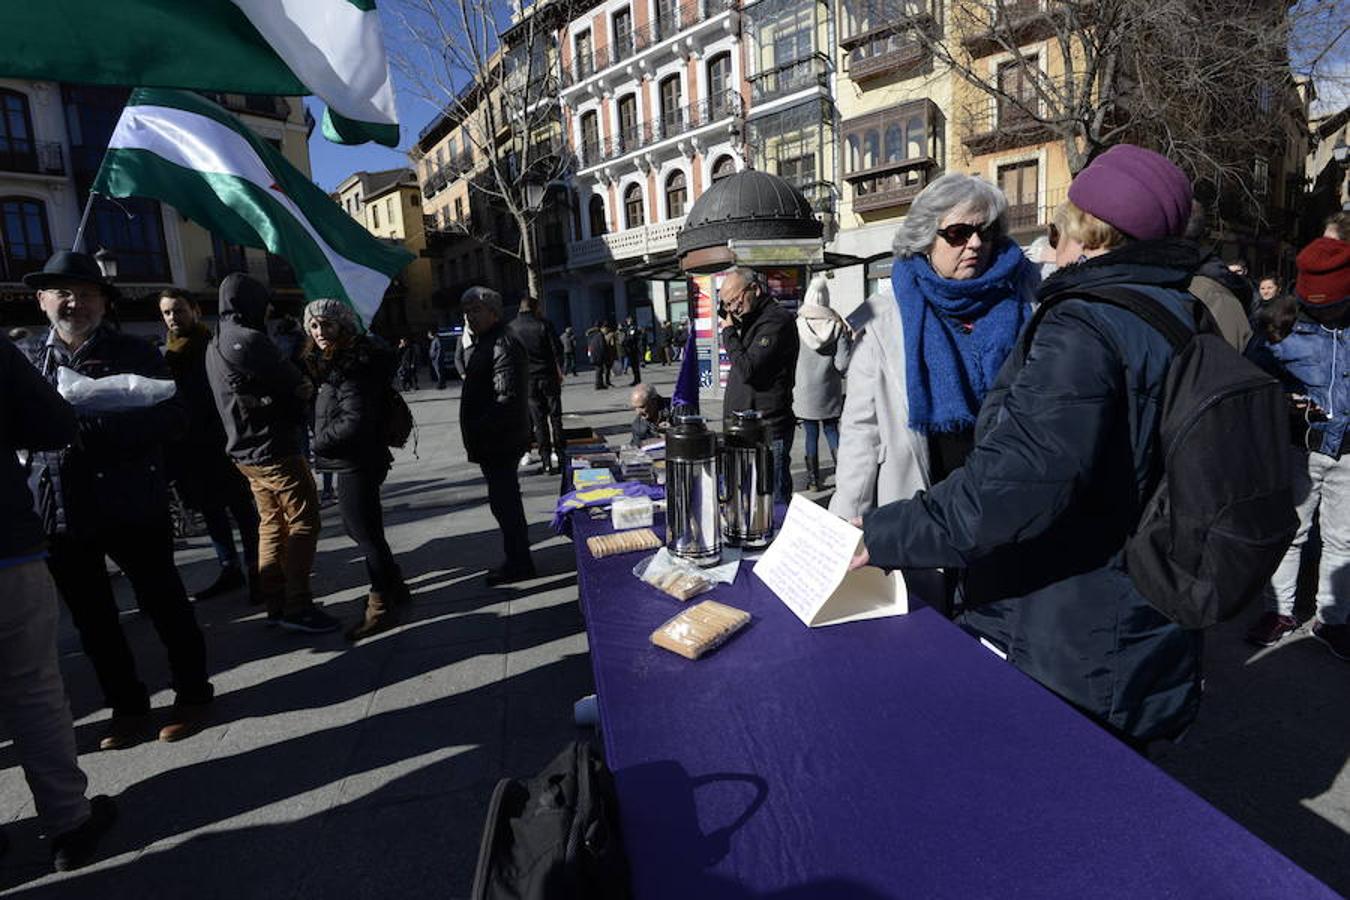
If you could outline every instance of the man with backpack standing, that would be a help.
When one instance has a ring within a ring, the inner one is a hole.
[[[263,327],[269,299],[265,286],[245,275],[230,274],[219,287],[219,327],[206,356],[207,374],[227,437],[227,451],[250,484],[259,515],[259,593],[266,605],[268,622],[289,630],[313,633],[331,632],[339,627],[338,621],[315,606],[309,581],[320,533],[320,501],[313,474],[301,448],[301,435],[307,415],[306,403],[314,394],[313,385],[267,337]]]
[[[1247,633],[1248,641],[1259,646],[1271,646],[1300,627],[1294,613],[1302,551],[1315,516],[1319,517],[1322,542],[1313,637],[1325,643],[1336,657],[1350,662],[1350,586],[1345,583],[1345,571],[1350,565],[1350,455],[1346,455],[1346,410],[1350,410],[1350,381],[1345,377],[1346,360],[1350,358],[1350,243],[1324,236],[1310,243],[1297,257],[1298,273],[1295,288],[1300,313],[1291,333],[1277,343],[1264,343],[1253,352],[1258,361],[1279,377],[1292,395],[1296,448],[1293,464],[1299,522],[1297,534],[1275,573],[1266,600],[1266,611]]]
[[[556,330],[551,322],[540,314],[538,299],[527,295],[520,302],[517,316],[506,328],[526,352],[528,360],[529,387],[528,398],[530,417],[543,470],[547,474],[558,474],[563,450],[561,396],[563,372],[560,360],[562,349]]]
[[[1179,735],[1195,719],[1201,695],[1200,632],[1160,612],[1157,595],[1133,567],[1136,531],[1154,523],[1144,506],[1160,485],[1159,442],[1172,421],[1163,417],[1164,390],[1174,388],[1172,363],[1194,345],[1254,374],[1262,390],[1275,387],[1219,339],[1178,343],[1175,334],[1192,335],[1196,302],[1184,289],[1200,260],[1194,248],[1178,241],[1191,211],[1192,189],[1184,173],[1162,155],[1124,144],[1102,154],[1078,175],[1056,217],[1058,270],[1041,287],[1042,310],[983,404],[977,421],[976,444],[965,465],[925,492],[871,512],[863,520],[865,549],[854,562],[890,568],[963,568],[957,621],[987,646],[1135,747]],[[1277,441],[1264,434],[1274,420],[1252,415],[1250,460],[1272,469],[1256,522],[1271,522],[1269,539],[1257,561],[1277,560],[1293,515]],[[1137,305],[1126,308],[1102,300],[1107,293],[1134,296]],[[1279,416],[1278,390],[1261,394],[1270,416]],[[1262,570],[1259,566],[1242,587],[1256,594]],[[1182,488],[1198,487],[1203,500],[1207,484],[1170,485],[1174,500]],[[1226,561],[1249,574],[1246,559]],[[1219,450],[1206,447],[1209,466]]]

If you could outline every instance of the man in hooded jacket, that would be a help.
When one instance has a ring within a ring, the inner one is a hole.
[[[339,622],[314,606],[309,579],[320,531],[320,502],[313,475],[301,448],[307,400],[313,395],[313,386],[267,335],[264,321],[270,298],[263,284],[237,272],[223,280],[219,290],[219,328],[206,356],[207,375],[227,437],[227,451],[249,483],[259,513],[258,592],[267,606],[268,621],[289,630],[316,633],[337,630]]]

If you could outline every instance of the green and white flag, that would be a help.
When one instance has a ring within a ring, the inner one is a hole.
[[[6,36],[0,54],[0,76],[115,85],[173,88],[269,95],[316,95],[328,105],[323,124],[324,137],[343,143],[377,142],[396,147],[399,136],[393,89],[381,26],[373,0],[50,0],[3,0],[0,4],[0,33]]]
[[[161,200],[229,242],[266,249],[290,263],[307,298],[336,298],[348,302],[367,325],[379,307],[390,280],[414,258],[407,250],[381,242],[361,227],[325,193],[284,158],[282,154],[217,105],[192,93],[160,89],[134,90],[114,132],[91,190],[113,197],[140,196]]]

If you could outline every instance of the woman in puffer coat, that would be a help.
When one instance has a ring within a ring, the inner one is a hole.
[[[811,282],[797,315],[797,327],[801,349],[798,354],[793,401],[793,414],[802,422],[805,434],[804,449],[808,482],[805,490],[816,491],[825,487],[820,476],[818,448],[820,433],[823,429],[833,459],[837,462],[839,443],[839,420],[844,404],[844,375],[847,371],[851,350],[851,335],[843,320],[829,305],[829,292],[825,276],[819,273]]]
[[[313,346],[305,359],[316,387],[314,442],[317,470],[337,472],[338,505],[346,532],[364,553],[370,586],[363,619],[347,630],[347,639],[354,641],[385,631],[397,624],[398,610],[410,597],[385,536],[380,490],[392,462],[384,433],[388,421],[391,383],[397,363],[391,349],[361,331],[349,305],[333,298],[308,303],[304,312],[304,324]]]
[[[1138,315],[1091,299],[1101,287],[1124,286],[1146,296],[1185,327],[1194,328],[1196,300],[1186,289],[1201,259],[1193,246],[1178,240],[1191,213],[1192,189],[1187,176],[1165,157],[1140,147],[1117,144],[1077,175],[1056,217],[1058,271],[1042,285],[1040,297],[1069,296],[1046,314],[1025,351],[1010,356],[980,408],[973,447],[963,466],[914,497],[882,506],[863,518],[866,551],[856,560],[887,568],[962,567],[959,624],[1008,661],[1139,749],[1154,739],[1176,737],[1192,722],[1200,701],[1200,632],[1185,630],[1151,606],[1125,571],[1124,548],[1158,479],[1157,448],[1165,379],[1174,353],[1167,339]]]

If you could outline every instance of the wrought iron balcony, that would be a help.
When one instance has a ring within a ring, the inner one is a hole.
[[[729,119],[743,115],[743,103],[738,92],[730,90],[694,103],[662,111],[656,123],[639,123],[622,129],[613,137],[607,140],[583,141],[578,150],[578,168],[586,169],[692,131]]]
[[[563,74],[563,87],[571,87],[654,47],[699,23],[736,8],[736,0],[689,0],[669,12],[669,18],[657,18],[616,36],[610,44],[596,46],[586,53],[577,53],[571,65]]]
[[[60,142],[23,140],[11,138],[6,149],[0,149],[0,171],[59,176],[64,175],[66,171],[62,149]]]
[[[970,152],[977,155],[1044,143],[1055,138],[1055,132],[1051,127],[1017,106],[1006,101],[991,103],[989,109],[970,120],[963,142]]]

